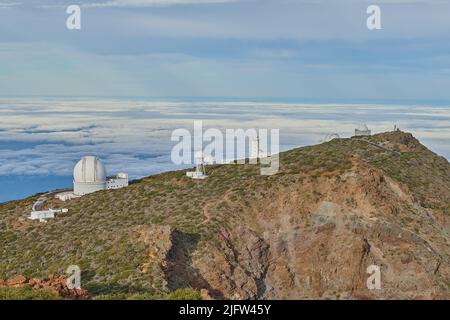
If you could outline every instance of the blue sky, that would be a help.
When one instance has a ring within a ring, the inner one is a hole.
[[[0,96],[222,96],[245,97],[290,97],[310,99],[371,99],[450,100],[450,2],[427,0],[356,1],[350,0],[335,1],[279,0],[94,0],[87,1],[58,0],[0,0]],[[65,26],[67,5],[75,3],[82,6],[82,31],[68,31]],[[382,30],[370,31],[366,28],[366,7],[374,2],[382,8]]]

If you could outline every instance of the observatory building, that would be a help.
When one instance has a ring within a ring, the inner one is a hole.
[[[117,175],[113,176],[107,177],[106,184],[106,189],[119,189],[128,186],[128,174],[124,173],[118,173]]]
[[[101,190],[114,189],[122,188],[128,186],[128,174],[124,173],[119,173],[114,176],[108,177],[103,163],[95,156],[84,156],[75,166],[73,172],[73,192],[65,192],[55,195],[58,199],[65,201]]]
[[[369,130],[366,124],[364,124],[355,129],[355,136],[370,136],[371,134],[371,130]]]
[[[196,170],[194,171],[186,172],[186,176],[187,176],[193,179],[200,179],[202,180],[207,178],[208,177],[206,174],[205,165],[202,152],[196,152],[195,156],[196,166]]]
[[[80,196],[91,193],[97,191],[106,189],[106,170],[104,166],[101,161],[97,158],[93,156],[86,156],[81,159],[76,165],[74,169],[73,174],[74,194]]]
[[[324,137],[325,138],[321,140],[320,143],[325,143],[331,141],[335,139],[339,139],[340,138],[339,134],[335,133],[330,133],[332,134],[328,134]]]
[[[85,156],[75,166],[73,174],[74,180],[73,179],[74,189],[73,195],[80,196],[102,190],[122,188],[128,186],[128,174],[124,173],[120,173],[114,176],[107,177],[106,170],[103,164],[97,157],[91,156]]]

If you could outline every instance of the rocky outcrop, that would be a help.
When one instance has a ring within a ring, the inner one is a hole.
[[[275,190],[265,199],[261,199],[258,211],[249,213],[239,226],[231,229],[222,229],[217,235],[216,246],[209,242],[201,243],[195,253],[192,265],[207,283],[214,298],[241,299],[437,299],[450,296],[447,286],[450,278],[448,230],[432,219],[427,212],[415,202],[407,187],[391,179],[378,169],[360,163],[341,176],[318,177],[312,185],[304,185],[301,193],[294,189]],[[371,290],[367,287],[368,269],[372,264],[380,267],[382,279],[381,289]],[[321,197],[305,201],[306,196],[321,190]]]
[[[229,232],[225,230],[221,230],[218,236],[221,242],[218,247],[207,244],[201,250],[201,254],[200,259],[194,261],[194,265],[199,271],[201,275],[213,289],[212,295],[216,298],[243,299],[255,299],[262,298],[266,289],[266,277],[269,264],[269,247],[265,240],[254,231],[247,227],[241,226]]]
[[[427,149],[410,133],[407,133],[399,131],[394,131],[392,132],[387,132],[382,134],[383,139],[386,141],[385,144],[386,145],[393,149],[397,149],[404,152],[411,151],[423,151]]]
[[[26,277],[23,276],[23,275],[19,275],[7,280],[6,285],[6,286],[11,287],[16,287],[23,286],[27,281]]]
[[[67,285],[67,278],[63,276],[58,276],[50,275],[45,279],[36,279],[38,278],[28,279],[22,275],[18,275],[14,277],[6,281],[6,282],[0,279],[0,287],[18,288],[20,287],[29,286],[35,290],[44,290],[56,293],[65,299],[72,300],[85,300],[89,299],[89,295],[87,291],[81,288],[69,289]]]

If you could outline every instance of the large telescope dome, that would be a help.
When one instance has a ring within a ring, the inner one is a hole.
[[[367,131],[369,130],[366,124],[360,124],[356,129],[359,131]]]
[[[77,195],[82,195],[100,190],[104,190],[106,187],[106,171],[104,166],[100,160],[96,157],[92,156],[85,156],[77,163],[75,167],[73,172],[74,182],[74,193]]]
[[[106,171],[104,166],[101,161],[97,158],[93,156],[85,156],[77,163],[74,169],[73,175],[74,177],[74,181],[79,182],[102,182],[106,181]]]

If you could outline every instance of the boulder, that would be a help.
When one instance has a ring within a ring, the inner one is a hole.
[[[205,289],[201,289],[200,292],[201,298],[204,300],[212,300],[214,299],[210,296],[209,291],[210,290]]]
[[[27,282],[27,278],[22,275],[18,275],[8,280],[7,283],[8,286],[18,286],[23,285]]]
[[[89,299],[89,295],[87,291],[83,289],[69,289],[67,286],[67,279],[63,276],[48,275],[48,278],[43,280],[35,278],[29,280],[21,274],[10,279],[6,282],[0,279],[0,287],[4,286],[11,287],[20,287],[28,284],[35,290],[45,290],[57,293],[58,294],[65,299],[85,300]]]

